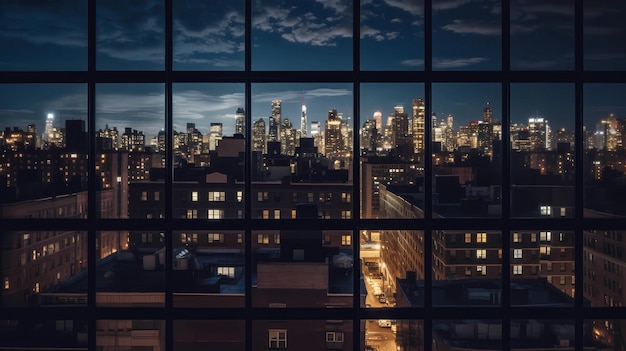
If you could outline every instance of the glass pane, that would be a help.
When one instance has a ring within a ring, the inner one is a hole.
[[[283,349],[306,350],[352,350],[357,349],[353,344],[353,338],[352,321],[346,320],[261,320],[252,322],[252,345],[255,345],[254,349]]]
[[[4,349],[21,350],[39,350],[60,349],[83,350],[88,350],[88,323],[84,320],[42,320],[24,319],[22,320],[3,320],[0,324],[0,348]]]
[[[96,118],[97,140],[96,148],[97,156],[98,188],[102,190],[97,214],[101,218],[164,218],[165,202],[165,164],[164,131],[164,86],[160,84],[98,84],[96,88]]]
[[[0,122],[4,127],[0,135],[0,218],[87,218],[87,105],[86,86],[82,84],[0,84]]]
[[[361,332],[365,334],[364,346],[360,349],[365,351],[386,350],[406,350],[415,351],[424,349],[423,320],[415,320],[401,319],[397,320],[391,319],[370,319],[361,321]]]
[[[567,320],[550,320],[529,319],[525,320],[512,320],[510,333],[511,337],[511,347],[514,349],[525,349],[529,348],[544,349],[568,349],[573,350],[575,346],[575,326],[573,321]]]
[[[87,249],[88,241],[86,232],[72,231],[16,231],[2,233],[2,301],[4,306],[9,307],[66,306],[87,305],[87,278],[88,254]],[[81,279],[84,284],[77,283]]]
[[[219,1],[182,0],[173,2],[173,13],[174,19],[173,68],[177,70],[244,70],[245,30],[244,26],[245,16],[244,0],[231,1],[227,0]]]
[[[87,0],[60,0],[52,2],[43,1],[37,2],[11,1],[1,1],[0,6],[0,48],[0,71],[29,71],[60,70],[64,71],[87,70]]]
[[[96,61],[97,69],[102,70],[164,70],[165,42],[165,34],[164,27],[165,17],[164,0],[140,0],[131,2],[122,0],[97,1],[96,13],[97,17],[96,30],[96,48],[97,52]]]
[[[624,273],[626,270],[626,258],[623,253],[626,251],[626,245],[624,239],[626,236],[626,231],[622,230],[606,230],[588,229],[583,232],[584,237],[583,260],[583,294],[593,307],[623,307],[626,302],[626,291],[624,288]]]
[[[155,350],[165,350],[165,321],[161,320],[96,320],[96,349],[103,350],[113,349],[132,350],[136,349]]]
[[[433,84],[432,92],[433,98],[432,126],[433,174],[433,217],[438,218],[463,217],[499,217],[501,213],[501,171],[502,159],[501,88],[500,84],[476,83]]]
[[[245,138],[246,115],[244,109],[244,86],[240,84],[192,84],[174,84],[173,91],[174,136],[173,140],[174,164],[173,217],[187,219],[244,219],[244,190]],[[161,131],[158,135],[164,143],[165,132]]]
[[[174,320],[173,337],[173,347],[174,351],[224,350],[232,351],[241,351],[245,350],[245,325],[244,321],[217,320]]]
[[[501,70],[501,1],[482,0],[469,2],[463,1],[434,0],[432,6],[433,39],[432,44],[433,55],[432,62],[434,70]]]
[[[626,95],[626,84],[585,84],[584,89],[584,151],[584,181],[585,185],[584,198],[585,209],[584,216],[589,217],[605,216],[610,217],[620,217],[626,215],[626,208],[623,199],[626,194],[626,184],[622,181],[626,170],[626,164],[624,160],[626,153],[626,106],[623,102]]]
[[[97,260],[96,275],[96,302],[98,306],[113,307],[163,307],[165,302],[165,273],[165,234],[161,232],[153,232],[137,230],[132,231],[102,232],[97,232],[96,249]],[[87,284],[86,280],[82,284]]]
[[[574,232],[569,231],[547,230],[532,231],[527,229],[511,232],[511,266],[510,270],[511,282],[511,297],[512,305],[539,305],[544,304],[554,307],[574,305],[575,280],[574,243]]]
[[[257,70],[346,70],[352,68],[352,0],[325,2],[304,2],[296,0],[281,1],[277,0],[254,1],[252,8],[252,69]]]
[[[207,307],[216,308],[245,307],[245,266],[244,243],[244,231],[208,231],[180,231],[174,232],[173,243],[173,251],[174,307]]]
[[[516,217],[543,217],[570,218],[574,217],[574,184],[575,180],[574,147],[574,84],[548,83],[520,83],[511,85],[510,143],[511,147],[510,163],[511,175],[511,214]]]
[[[516,70],[569,70],[574,69],[574,0],[549,0],[544,1],[530,0],[513,0],[511,4],[511,69]]]
[[[352,250],[352,236],[350,231],[332,230],[265,230],[267,231],[252,231],[253,266],[252,279],[252,303],[253,307],[288,308],[318,308],[341,307],[346,308],[352,306],[354,264]]]
[[[499,320],[487,320],[466,319],[462,320],[434,320],[432,336],[433,349],[440,349],[438,345],[459,345],[459,348],[475,350],[498,350],[502,349],[502,322]]]
[[[424,160],[424,117],[425,109],[423,84],[413,83],[367,83],[361,85],[360,127],[361,181],[361,218],[422,218],[424,197],[423,188]],[[414,205],[416,211],[405,212],[403,206],[407,206],[403,198],[411,198],[409,203]]]
[[[361,231],[360,248],[361,268],[366,294],[365,307],[370,308],[403,307],[423,306],[424,248],[424,233],[420,230],[365,230]],[[402,298],[402,302],[397,300]]]
[[[502,233],[498,231],[435,230],[432,234],[433,238],[433,263],[433,306],[465,306],[469,307],[482,306],[500,306],[502,302],[501,296],[502,290]]]
[[[624,341],[625,325],[626,321],[622,319],[614,319],[610,320],[585,320],[584,325],[584,341],[585,347],[594,347],[599,349],[616,350],[623,350],[625,346]]]
[[[626,3],[619,1],[602,2],[590,0],[583,0],[583,18],[584,24],[583,28],[584,62],[584,69],[589,70],[605,70],[609,71],[626,69],[626,48],[623,44],[626,40],[626,23],[622,20],[626,14]]]
[[[424,70],[424,58],[423,37],[424,33],[423,2],[402,2],[362,1],[360,12],[360,35],[361,57],[360,64],[362,70]]]
[[[252,167],[253,171],[252,198],[252,218],[267,219],[296,219],[298,205],[318,213],[320,219],[349,219],[353,217],[352,194],[352,139],[353,103],[352,90],[349,84],[312,84],[253,84],[252,89]]]

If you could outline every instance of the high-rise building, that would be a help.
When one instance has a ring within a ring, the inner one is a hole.
[[[245,110],[242,108],[238,108],[236,112],[235,125],[235,134],[240,134],[245,135]]]
[[[258,151],[262,153],[266,153],[266,125],[264,120],[261,118],[253,123],[252,136],[252,151]]]
[[[281,154],[286,155],[294,155],[296,144],[297,143],[296,136],[296,131],[293,127],[291,121],[287,118],[282,120],[280,131]]]
[[[325,154],[326,158],[333,158],[340,157],[342,152],[344,149],[344,140],[343,135],[341,130],[341,126],[342,122],[338,114],[336,109],[332,109],[328,111],[328,118],[326,122],[325,131],[325,148],[324,146]]]
[[[550,150],[551,146],[550,141],[550,128],[547,119],[536,117],[538,118],[529,118],[529,122],[528,127],[529,132],[530,146],[532,151],[537,151]]]
[[[279,141],[280,133],[282,104],[281,100],[273,100],[271,104],[271,114],[269,118],[269,128],[268,137],[267,141]]]
[[[419,154],[423,152],[424,148],[424,141],[425,123],[424,119],[425,113],[425,106],[423,98],[417,98],[412,101],[412,133],[414,148],[414,153]]]
[[[301,126],[301,137],[307,137],[307,110],[306,106],[303,101],[302,106]]]
[[[48,143],[50,142],[53,137],[54,119],[54,114],[52,113],[48,113],[47,116],[45,125],[44,136],[44,141]]]
[[[136,152],[141,152],[145,150],[145,137],[142,131],[138,131],[127,127],[121,137],[121,148],[123,151]]]
[[[209,144],[209,150],[211,151],[216,150],[216,148],[220,140],[222,139],[223,135],[223,127],[222,123],[218,123],[214,122],[210,123]]]

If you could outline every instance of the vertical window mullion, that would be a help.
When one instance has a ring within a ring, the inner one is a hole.
[[[510,55],[510,1],[504,0],[502,2],[501,32],[502,46],[502,79],[501,83],[502,116],[501,120],[502,126],[501,148],[502,156],[501,171],[502,176],[501,183],[501,202],[503,225],[501,232],[502,257],[501,262],[502,295],[501,306],[503,310],[501,324],[502,322],[502,349],[510,349],[510,332],[512,315],[511,314],[511,235],[512,229],[509,224],[511,206],[510,201],[510,126],[510,64],[511,60]]]
[[[97,345],[96,338],[96,331],[98,311],[96,307],[96,252],[95,248],[96,242],[96,230],[99,226],[96,217],[96,193],[97,185],[95,177],[96,173],[96,148],[95,115],[96,108],[95,101],[96,91],[95,93],[96,47],[96,0],[88,0],[88,17],[87,21],[88,31],[88,41],[87,45],[88,55],[88,79],[87,84],[88,102],[88,119],[87,126],[89,134],[88,139],[89,146],[88,149],[88,205],[87,213],[88,229],[87,236],[88,246],[87,250],[88,254],[87,295],[88,306],[87,333],[87,341],[88,349],[95,350]]]
[[[360,235],[359,231],[360,213],[360,163],[359,159],[360,155],[359,120],[355,118],[352,126],[353,130],[352,169],[353,174],[352,191],[352,214],[348,220],[355,224],[353,227],[351,244],[353,252],[354,262],[360,262]],[[360,1],[354,0],[353,5],[353,80],[353,116],[360,116],[360,73]],[[360,345],[360,330],[361,326],[360,319],[360,274],[353,274],[353,310],[352,317],[353,345]],[[362,268],[359,263],[359,270]]]
[[[430,351],[432,348],[432,330],[433,322],[432,318],[433,314],[432,305],[432,269],[433,265],[432,240],[432,178],[433,174],[432,165],[432,146],[431,142],[432,126],[432,121],[430,117],[432,112],[432,37],[433,33],[432,24],[432,2],[428,1],[424,1],[424,64],[425,75],[424,90],[425,110],[424,121],[425,125],[424,136],[424,192],[425,196],[424,203],[424,275],[424,310],[422,315],[424,316],[423,327],[424,334],[423,341],[425,351]]]
[[[165,165],[166,169],[165,186],[165,220],[167,224],[165,227],[165,313],[165,350],[173,350],[174,342],[173,337],[174,333],[173,328],[173,288],[173,273],[172,269],[173,261],[173,191],[174,171],[172,162],[173,158],[173,103],[172,78],[173,56],[173,0],[165,0],[165,92],[166,148],[166,158]]]
[[[245,127],[245,153],[246,151],[244,169],[245,175],[244,184],[244,225],[245,233],[244,237],[245,263],[245,316],[246,316],[244,328],[245,338],[245,350],[252,351],[253,347],[252,342],[252,338],[253,334],[252,329],[253,325],[252,316],[252,235],[251,227],[252,209],[252,188],[251,184],[252,176],[252,136],[251,97],[251,79],[252,17],[252,0],[245,0],[245,77]]]

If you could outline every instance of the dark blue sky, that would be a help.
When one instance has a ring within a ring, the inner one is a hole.
[[[320,0],[305,2],[294,0],[253,0],[252,47],[253,70],[352,70],[352,0]],[[85,70],[87,57],[87,0],[0,1],[0,71],[33,70]],[[199,0],[176,0],[174,4],[174,70],[242,70],[244,61],[244,0],[203,1]],[[501,67],[501,0],[438,0],[433,3],[433,68],[437,70],[492,70]],[[97,70],[160,70],[164,68],[164,0],[108,0],[97,2]],[[423,2],[419,0],[362,0],[360,24],[361,65],[363,70],[423,70]],[[573,65],[573,0],[511,0],[511,49],[513,69],[571,69]],[[283,116],[291,119],[298,129],[303,90],[310,121],[325,119],[328,109],[335,108],[354,121],[351,84],[259,84],[252,85],[252,120],[269,117],[271,99],[283,99]],[[98,125],[110,122],[121,128],[128,124],[149,134],[164,126],[163,84],[138,84],[114,85],[100,84],[97,89]],[[60,118],[84,116],[86,108],[77,105],[78,100],[86,103],[85,85],[30,85],[2,87],[0,114],[4,125],[27,125],[26,120],[43,122],[47,111],[57,111]],[[243,86],[238,84],[174,84],[174,125],[181,128],[188,121],[207,128],[210,122],[223,122],[225,133],[233,131],[235,110],[244,105]],[[626,21],[620,20],[626,12],[624,2],[608,4],[585,1],[585,67],[592,69],[626,69]],[[535,114],[548,118],[555,127],[570,127],[573,123],[573,86],[516,84],[512,86],[511,119],[520,123]],[[491,102],[495,118],[502,119],[500,88],[499,84],[440,84],[433,84],[433,110],[441,117],[453,114],[457,126],[480,118],[486,102]],[[410,111],[411,99],[424,96],[422,83],[408,84],[366,84],[362,86],[359,126],[378,109],[387,117],[397,104]],[[618,113],[624,99],[600,88],[594,88],[598,97],[612,97]]]

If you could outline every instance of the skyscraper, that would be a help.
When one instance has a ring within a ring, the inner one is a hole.
[[[222,123],[215,123],[215,122],[210,124],[209,145],[209,150],[213,151],[214,150],[215,150],[219,142],[222,138],[223,134],[223,127]]]
[[[53,133],[54,115],[53,113],[48,113],[47,115],[44,133],[44,140],[46,143],[51,141],[53,137]]]
[[[332,109],[328,111],[328,118],[326,122],[325,133],[325,153],[326,157],[330,158],[339,156],[343,149],[343,136],[341,130],[341,119],[340,119],[336,109]]]
[[[235,127],[235,134],[240,134],[245,135],[245,112],[243,108],[238,108],[236,112]]]
[[[543,118],[529,118],[529,134],[530,144],[531,150],[536,151],[550,150],[550,128],[547,120]]]
[[[266,125],[264,120],[261,118],[253,123],[252,136],[252,150],[261,152],[265,154],[266,148]]]
[[[414,152],[418,154],[422,153],[424,149],[424,143],[425,123],[424,119],[425,113],[425,106],[423,98],[418,98],[412,100],[412,134],[414,146]]]
[[[301,137],[307,137],[307,115],[306,117],[307,110],[306,106],[303,101],[302,106],[301,126]]]
[[[282,103],[281,100],[273,100],[271,104],[271,114],[269,118],[269,126],[268,141],[279,141],[280,134],[281,116],[281,112],[282,108],[281,107]]]

